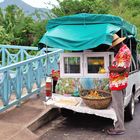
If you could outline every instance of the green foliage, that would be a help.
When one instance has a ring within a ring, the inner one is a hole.
[[[57,16],[61,16],[73,14],[80,13],[102,13],[100,14],[108,13],[109,9],[108,5],[106,5],[106,1],[100,0],[93,0],[95,1],[91,0],[64,0],[62,1],[58,1],[60,6],[59,7],[55,7],[52,9],[53,13],[57,15]]]
[[[115,15],[119,16],[123,18],[129,22],[133,24],[137,27],[138,33],[137,38],[139,38],[140,40],[140,21],[139,23],[140,15],[140,1],[138,0],[123,0],[118,3],[120,4],[114,7],[111,5],[114,5],[115,0],[112,0],[110,9],[109,13]]]
[[[13,37],[13,34],[12,33],[8,34],[7,35],[5,28],[4,30],[3,26],[0,26],[0,44],[8,44]]]
[[[38,41],[44,33],[45,31],[45,27],[46,21],[38,20],[36,21],[30,16],[25,15],[23,11],[18,7],[14,5],[10,5],[12,6],[8,6],[4,11],[3,13],[1,9],[0,10],[0,44],[10,44],[17,45],[32,46],[32,45],[36,46],[38,42]]]
[[[38,42],[42,36],[46,31],[45,27],[47,22],[47,20],[41,20],[41,16],[39,12],[37,11],[32,15],[29,16],[25,15],[23,11],[18,7],[14,5],[10,5],[12,6],[8,6],[3,12],[0,8],[0,44],[11,44],[22,45],[35,46],[39,43]],[[92,13],[107,14],[111,14],[115,15],[120,16],[123,18],[136,26],[138,30],[138,37],[140,40],[140,21],[139,23],[140,15],[140,0],[57,0],[59,3],[59,7],[55,7],[52,9],[53,13],[57,16],[61,16],[79,13]],[[37,20],[33,20],[32,16],[36,16]],[[47,12],[43,14],[47,16]],[[50,15],[49,18],[51,18]]]

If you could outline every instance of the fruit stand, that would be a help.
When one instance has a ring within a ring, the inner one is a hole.
[[[114,57],[113,50],[107,51],[112,44],[113,36],[116,32],[120,36],[125,36],[126,33],[131,34],[135,34],[135,27],[127,22],[116,16],[104,14],[91,14],[81,13],[83,14],[78,14],[56,18],[49,21],[47,27],[47,31],[44,35],[40,41],[40,44],[44,44],[51,47],[55,48],[59,48],[64,50],[60,57],[60,76],[55,87],[55,93],[53,93],[51,98],[45,102],[46,105],[50,105],[63,109],[71,110],[74,112],[93,114],[104,117],[113,119],[115,123],[117,121],[115,112],[111,106],[110,101],[111,103],[110,93],[108,84],[110,84],[108,80],[109,76],[108,68],[111,64]],[[99,109],[98,107],[95,108],[89,105],[90,104],[103,103],[105,98],[105,104],[108,100],[107,106]],[[98,96],[100,95],[96,93],[102,93],[105,95],[109,95],[106,92],[110,94],[109,96]]]
[[[70,110],[74,112],[83,113],[89,114],[93,114],[98,116],[112,119],[115,123],[117,120],[115,112],[113,108],[109,106],[108,108],[104,109],[94,109],[89,107],[83,102],[82,98],[78,97],[74,97],[66,95],[65,96],[63,95],[53,93],[52,98],[46,102],[43,103],[46,105],[50,105],[55,108],[57,107],[58,108]]]

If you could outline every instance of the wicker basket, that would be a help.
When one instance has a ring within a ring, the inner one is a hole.
[[[88,90],[85,90],[80,92],[81,97],[86,105],[91,108],[96,109],[105,109],[110,105],[112,98],[110,93],[108,92],[107,92],[100,90],[95,90],[97,91],[101,93],[103,93],[101,94],[105,96],[102,98],[102,97],[98,99],[90,98],[88,98],[84,95],[81,94],[86,93],[88,94]]]

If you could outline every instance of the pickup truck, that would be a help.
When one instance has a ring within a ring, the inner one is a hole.
[[[132,53],[131,65],[130,72],[128,80],[128,85],[126,89],[126,93],[124,101],[125,110],[125,114],[129,120],[133,119],[135,107],[135,100],[137,97],[140,101],[140,63],[138,59],[137,49],[138,43],[136,38],[137,30],[135,26],[129,23],[120,17],[106,14],[89,14],[83,13],[79,14],[61,17],[56,18],[49,21],[47,25],[47,31],[44,35],[40,41],[39,45],[40,49],[43,46],[50,47],[59,48],[64,50],[60,57],[60,78],[57,82],[56,87],[56,93],[53,94],[52,99],[47,101],[46,104],[52,104],[56,107],[60,108],[62,115],[69,116],[76,112],[92,114],[105,117],[110,118],[116,121],[115,111],[110,107],[106,109],[102,110],[93,109],[80,105],[81,103],[80,97],[69,97],[64,93],[70,93],[74,92],[81,86],[87,89],[95,88],[101,88],[100,82],[103,79],[108,79],[108,67],[111,63],[115,54],[111,51],[106,52],[108,48],[112,45],[113,35],[116,34],[121,37],[125,36],[126,38],[125,43],[130,49]],[[78,99],[80,103],[74,107],[67,105],[61,105],[56,103],[57,99],[62,98],[69,98]],[[74,81],[75,84],[70,84],[66,82],[72,79],[76,79]],[[108,90],[108,82],[102,88],[105,88],[105,90]],[[95,80],[98,84],[99,82],[98,87],[95,84]],[[59,86],[60,82],[62,84],[60,89]]]

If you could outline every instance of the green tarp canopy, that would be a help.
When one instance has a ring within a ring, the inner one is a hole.
[[[47,27],[46,26],[47,31],[44,35],[40,41],[40,43],[50,47],[59,48],[66,50],[78,51],[87,49],[94,48],[102,44],[112,45],[110,44],[112,44],[113,34],[114,34],[120,30],[123,30],[123,34],[127,36],[131,35],[135,37],[136,35],[136,27],[133,25],[125,21],[121,18],[116,16],[104,14],[91,14],[81,13],[83,14],[78,14],[74,15],[61,17],[53,19],[48,22]]]

